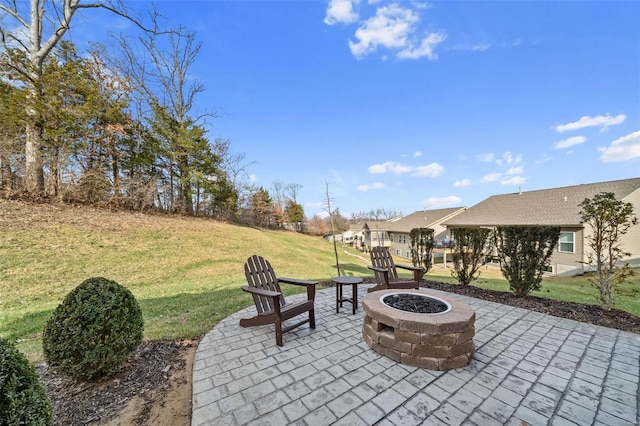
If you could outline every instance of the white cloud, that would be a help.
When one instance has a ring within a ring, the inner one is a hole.
[[[355,37],[359,40],[356,44],[350,40],[349,44],[352,52],[356,57],[363,56],[376,50],[378,46],[390,48],[401,48],[405,47],[408,41],[408,37],[414,26],[419,20],[419,16],[409,9],[405,9],[396,4],[391,5],[378,8],[375,16],[369,19],[360,27],[356,30]]]
[[[494,153],[487,153],[489,154],[485,154],[479,155],[476,157],[478,161],[483,162],[489,162],[493,161],[494,157]]]
[[[491,48],[491,44],[489,43],[478,43],[474,44],[459,44],[455,45],[450,48],[452,50],[457,50],[477,52],[481,51],[485,51]]]
[[[330,0],[326,13],[324,23],[328,25],[333,25],[339,23],[352,23],[358,21],[358,14],[354,7],[359,4],[359,0]]]
[[[555,130],[560,133],[567,131],[572,131],[588,127],[600,127],[602,131],[606,131],[609,126],[623,123],[627,117],[625,114],[620,114],[614,117],[609,114],[592,117],[588,116],[583,116],[577,121],[556,126]]]
[[[364,185],[360,185],[356,188],[357,190],[362,192],[366,192],[373,189],[381,189],[386,187],[385,183],[377,182],[375,183]]]
[[[470,50],[473,51],[484,51],[488,50],[491,46],[491,44],[489,43],[479,43],[479,44],[472,45]]]
[[[505,172],[506,175],[517,175],[522,173],[523,172],[523,168],[522,166],[518,166],[516,167],[512,167]]]
[[[374,174],[385,174],[387,173],[402,174],[411,172],[414,169],[410,166],[406,166],[396,162],[389,161],[382,164],[374,164],[368,168],[369,173]]]
[[[552,158],[547,156],[541,159],[534,161],[535,164],[541,164],[552,160]]]
[[[432,177],[436,177],[440,175],[444,172],[444,167],[437,163],[433,162],[432,164],[421,166],[415,167],[414,171],[411,176],[420,177],[425,176]]]
[[[415,158],[422,156],[422,152],[420,151],[416,151],[411,155]]]
[[[458,180],[455,183],[454,181],[453,187],[458,188],[463,187],[470,186],[472,183],[470,179],[464,178],[466,179]]]
[[[640,131],[637,131],[613,141],[608,147],[602,147],[598,149],[602,154],[599,159],[604,162],[620,162],[640,157]]]
[[[481,182],[485,183],[488,182],[493,182],[498,180],[502,177],[502,173],[494,173],[486,175],[481,179]]]
[[[440,175],[444,172],[444,167],[435,162],[428,165],[418,166],[417,167],[404,165],[397,162],[390,161],[380,164],[374,164],[368,168],[369,173],[374,174],[387,174],[385,173],[402,174],[411,173],[411,176],[419,177],[424,176],[435,177]]]
[[[355,32],[356,42],[349,40],[349,46],[352,54],[358,58],[374,52],[380,47],[399,51],[398,57],[404,59],[416,59],[424,57],[434,60],[437,56],[433,49],[447,37],[444,33],[430,33],[416,45],[414,35],[420,20],[419,14],[410,9],[401,7],[397,2],[377,8],[376,15],[365,21]]]
[[[502,185],[516,185],[524,183],[526,179],[520,176],[514,176],[512,177],[507,179],[503,179],[501,182]]]
[[[439,208],[454,205],[460,204],[462,200],[456,196],[449,196],[447,197],[432,197],[425,200],[420,203],[422,207],[431,208]]]
[[[446,34],[442,32],[437,33],[430,33],[423,39],[418,47],[410,45],[398,53],[397,57],[401,59],[418,59],[424,57],[426,57],[431,60],[435,60],[439,57],[434,51],[435,47],[446,39]]]
[[[581,144],[587,141],[587,138],[583,136],[573,136],[575,137],[570,137],[566,139],[560,141],[555,145],[555,149],[568,148],[575,145]]]
[[[254,183],[257,181],[257,178],[255,174],[251,174],[250,176],[249,174],[249,182]]]
[[[521,155],[516,156],[515,158],[511,152],[505,152],[503,155],[501,160],[496,160],[497,164],[502,164],[503,162],[507,164],[507,165],[512,164],[518,164],[522,162],[523,160]]]

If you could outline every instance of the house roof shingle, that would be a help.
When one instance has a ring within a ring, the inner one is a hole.
[[[404,232],[410,232],[411,229],[423,227],[432,227],[440,223],[458,212],[462,212],[464,207],[451,208],[430,210],[417,211],[388,224],[387,231]]]
[[[629,179],[587,184],[492,196],[468,209],[464,212],[446,221],[443,225],[450,226],[551,225],[560,226],[581,226],[581,220],[580,213],[582,209],[579,204],[586,198],[592,198],[597,194],[603,192],[613,192],[620,201],[640,188],[640,178]]]

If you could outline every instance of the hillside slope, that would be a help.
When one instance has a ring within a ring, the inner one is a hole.
[[[251,299],[239,289],[245,283],[243,262],[252,254],[261,254],[270,260],[279,276],[289,276],[324,281],[336,274],[333,246],[322,239],[295,233],[248,228],[206,219],[103,210],[87,206],[73,206],[62,204],[32,204],[19,201],[0,200],[0,253],[2,278],[0,284],[0,336],[21,340],[18,347],[33,360],[41,359],[40,334],[46,320],[65,295],[86,278],[100,276],[115,280],[129,288],[139,300],[145,319],[145,340],[195,338],[211,328],[217,321],[251,303]],[[367,275],[366,262],[350,255],[342,266],[351,273]]]

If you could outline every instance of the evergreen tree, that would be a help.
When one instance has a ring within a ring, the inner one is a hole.
[[[423,275],[427,273],[432,266],[433,260],[432,256],[434,241],[434,230],[429,228],[415,228],[410,230],[410,249],[413,265],[417,267],[422,267],[423,271]]]
[[[543,273],[549,265],[549,261],[558,242],[560,231],[560,227],[546,226],[507,226],[498,228],[496,232],[498,253],[500,260],[501,270],[510,285],[510,289],[518,296],[526,296],[532,291],[540,290]]]
[[[484,228],[454,228],[450,231],[452,236],[453,260],[454,270],[450,273],[456,278],[461,285],[469,285],[471,282],[479,277],[479,269],[484,263],[487,244],[491,230]]]

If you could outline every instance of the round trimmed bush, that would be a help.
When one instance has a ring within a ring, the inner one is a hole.
[[[43,352],[50,366],[73,377],[88,380],[109,376],[119,371],[122,365],[143,340],[143,317],[138,302],[129,290],[116,282],[105,278],[97,277],[87,279],[68,294],[63,301],[55,310],[47,322],[43,334]]]
[[[0,426],[11,425],[51,425],[53,417],[52,406],[45,389],[32,365],[28,361],[9,341],[0,338]]]

